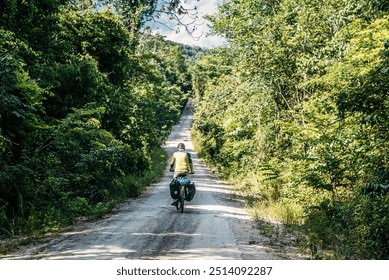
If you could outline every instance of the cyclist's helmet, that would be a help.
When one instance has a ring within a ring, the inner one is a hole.
[[[183,143],[179,143],[177,147],[178,150],[183,149],[181,150],[185,150],[185,145]]]

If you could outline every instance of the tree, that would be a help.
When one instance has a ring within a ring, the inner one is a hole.
[[[214,33],[226,36],[229,46],[222,53],[210,52],[193,67],[193,78],[197,101],[194,125],[203,154],[232,180],[236,181],[247,196],[247,201],[258,208],[257,215],[263,217],[267,213],[280,213],[277,219],[304,225],[313,250],[321,244],[335,250],[334,257],[353,258],[387,256],[387,235],[381,232],[376,234],[369,225],[388,227],[381,213],[387,214],[387,149],[386,145],[388,132],[387,57],[388,20],[381,1],[270,1],[248,1],[232,0],[223,2],[216,15],[210,17]],[[224,72],[224,64],[214,62],[229,61],[229,72]],[[377,244],[371,251],[365,247],[370,242]],[[353,209],[358,209],[363,218],[359,219]],[[365,200],[367,196],[375,200]]]
[[[0,235],[9,237],[25,234],[38,235],[59,230],[62,226],[71,224],[78,216],[99,217],[111,209],[113,205],[129,196],[137,196],[155,175],[155,154],[161,154],[160,145],[179,116],[181,107],[190,83],[186,78],[186,63],[180,47],[160,43],[163,51],[153,52],[138,46],[140,36],[131,32],[119,16],[110,9],[98,9],[89,1],[72,1],[68,6],[66,1],[24,2],[9,1],[0,10],[3,15],[0,30],[0,194]],[[161,57],[167,53],[169,57]]]

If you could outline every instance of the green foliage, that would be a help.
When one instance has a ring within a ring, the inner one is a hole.
[[[106,214],[117,203],[140,194],[146,186],[160,178],[166,163],[166,156],[160,147],[180,115],[181,108],[190,88],[186,62],[181,48],[167,43],[156,37],[145,38],[138,42],[140,37],[127,27],[120,17],[109,9],[95,9],[88,0],[69,3],[65,1],[28,1],[21,3],[13,1],[0,2],[0,129],[0,236],[12,237],[26,234],[38,236],[44,233],[60,231],[62,227],[73,223],[80,217],[99,218]],[[158,42],[158,49],[145,47],[151,42]]]
[[[303,224],[309,246],[316,258],[332,257],[325,250],[333,250],[333,258],[387,258],[387,234],[389,229],[384,216],[386,212],[387,181],[383,175],[388,171],[388,73],[388,17],[380,1],[291,1],[234,1],[224,1],[216,15],[210,17],[214,33],[224,35],[229,41],[229,47],[207,53],[191,68],[197,101],[194,126],[196,139],[204,157],[237,184],[259,219],[278,219],[286,223]],[[359,209],[359,217],[353,209]]]
[[[388,216],[389,212],[388,205],[388,199],[384,197],[374,199],[357,196],[352,200],[341,202],[333,203],[326,201],[315,207],[310,208],[309,215],[307,221],[304,225],[305,230],[309,232],[308,237],[312,252],[316,258],[321,258],[325,257],[332,258],[361,259],[387,259],[389,251],[388,243],[389,235],[385,229],[388,227]],[[326,250],[336,248],[334,255],[323,254]]]

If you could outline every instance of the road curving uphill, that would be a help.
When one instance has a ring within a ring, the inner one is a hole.
[[[105,219],[96,222],[84,223],[77,226],[69,232],[65,232],[43,244],[28,247],[11,255],[2,257],[6,259],[45,259],[78,260],[85,259],[89,260],[100,259],[106,260],[117,259],[182,259],[190,260],[198,259],[229,260],[252,259],[284,259],[290,257],[269,246],[268,238],[262,237],[253,220],[247,213],[240,202],[234,199],[229,186],[218,179],[206,165],[198,158],[191,141],[190,128],[193,116],[192,106],[187,106],[182,115],[180,123],[176,125],[165,144],[165,148],[170,158],[178,143],[183,142],[192,156],[195,172],[191,179],[195,182],[197,189],[196,197],[185,205],[185,212],[181,213],[174,207],[170,205],[172,201],[169,192],[169,184],[172,178],[172,173],[166,168],[165,174],[161,181],[148,187],[147,191],[140,197],[129,201],[120,207],[116,212]]]

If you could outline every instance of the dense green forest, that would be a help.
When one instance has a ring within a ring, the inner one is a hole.
[[[315,258],[344,259],[389,259],[389,97],[389,3],[383,0],[225,0],[216,14],[209,17],[213,32],[226,37],[227,46],[206,51],[179,45],[147,33],[142,26],[156,14],[158,0],[25,0],[0,0],[0,238],[35,236],[56,232],[82,218],[98,218],[109,212],[117,203],[140,194],[144,187],[160,177],[165,167],[166,157],[161,145],[180,116],[181,110],[188,95],[193,94],[196,101],[193,135],[197,151],[227,179],[236,185],[254,216],[260,223],[280,223],[298,235],[299,244]],[[182,13],[179,0],[165,1],[167,13]]]
[[[389,259],[389,141],[389,95],[389,6],[387,1],[359,0],[227,0],[220,6],[217,14],[209,17],[214,33],[224,35],[229,42],[226,47],[209,51],[193,67],[193,85],[196,96],[196,112],[193,132],[200,152],[228,178],[239,186],[239,190],[244,194],[254,216],[261,221],[281,222],[291,229],[301,229],[300,243],[316,258]]]
[[[0,227],[0,237],[37,236],[58,231],[62,228],[75,222],[79,217],[96,218],[106,214],[114,205],[128,197],[137,196],[151,181],[159,179],[165,167],[166,156],[161,147],[173,124],[177,122],[191,85],[186,63],[186,56],[190,55],[189,49],[165,41],[161,36],[153,36],[141,31],[142,24],[154,11],[156,1],[110,1],[114,6],[108,9],[103,1],[48,0],[36,1],[0,0]]]

